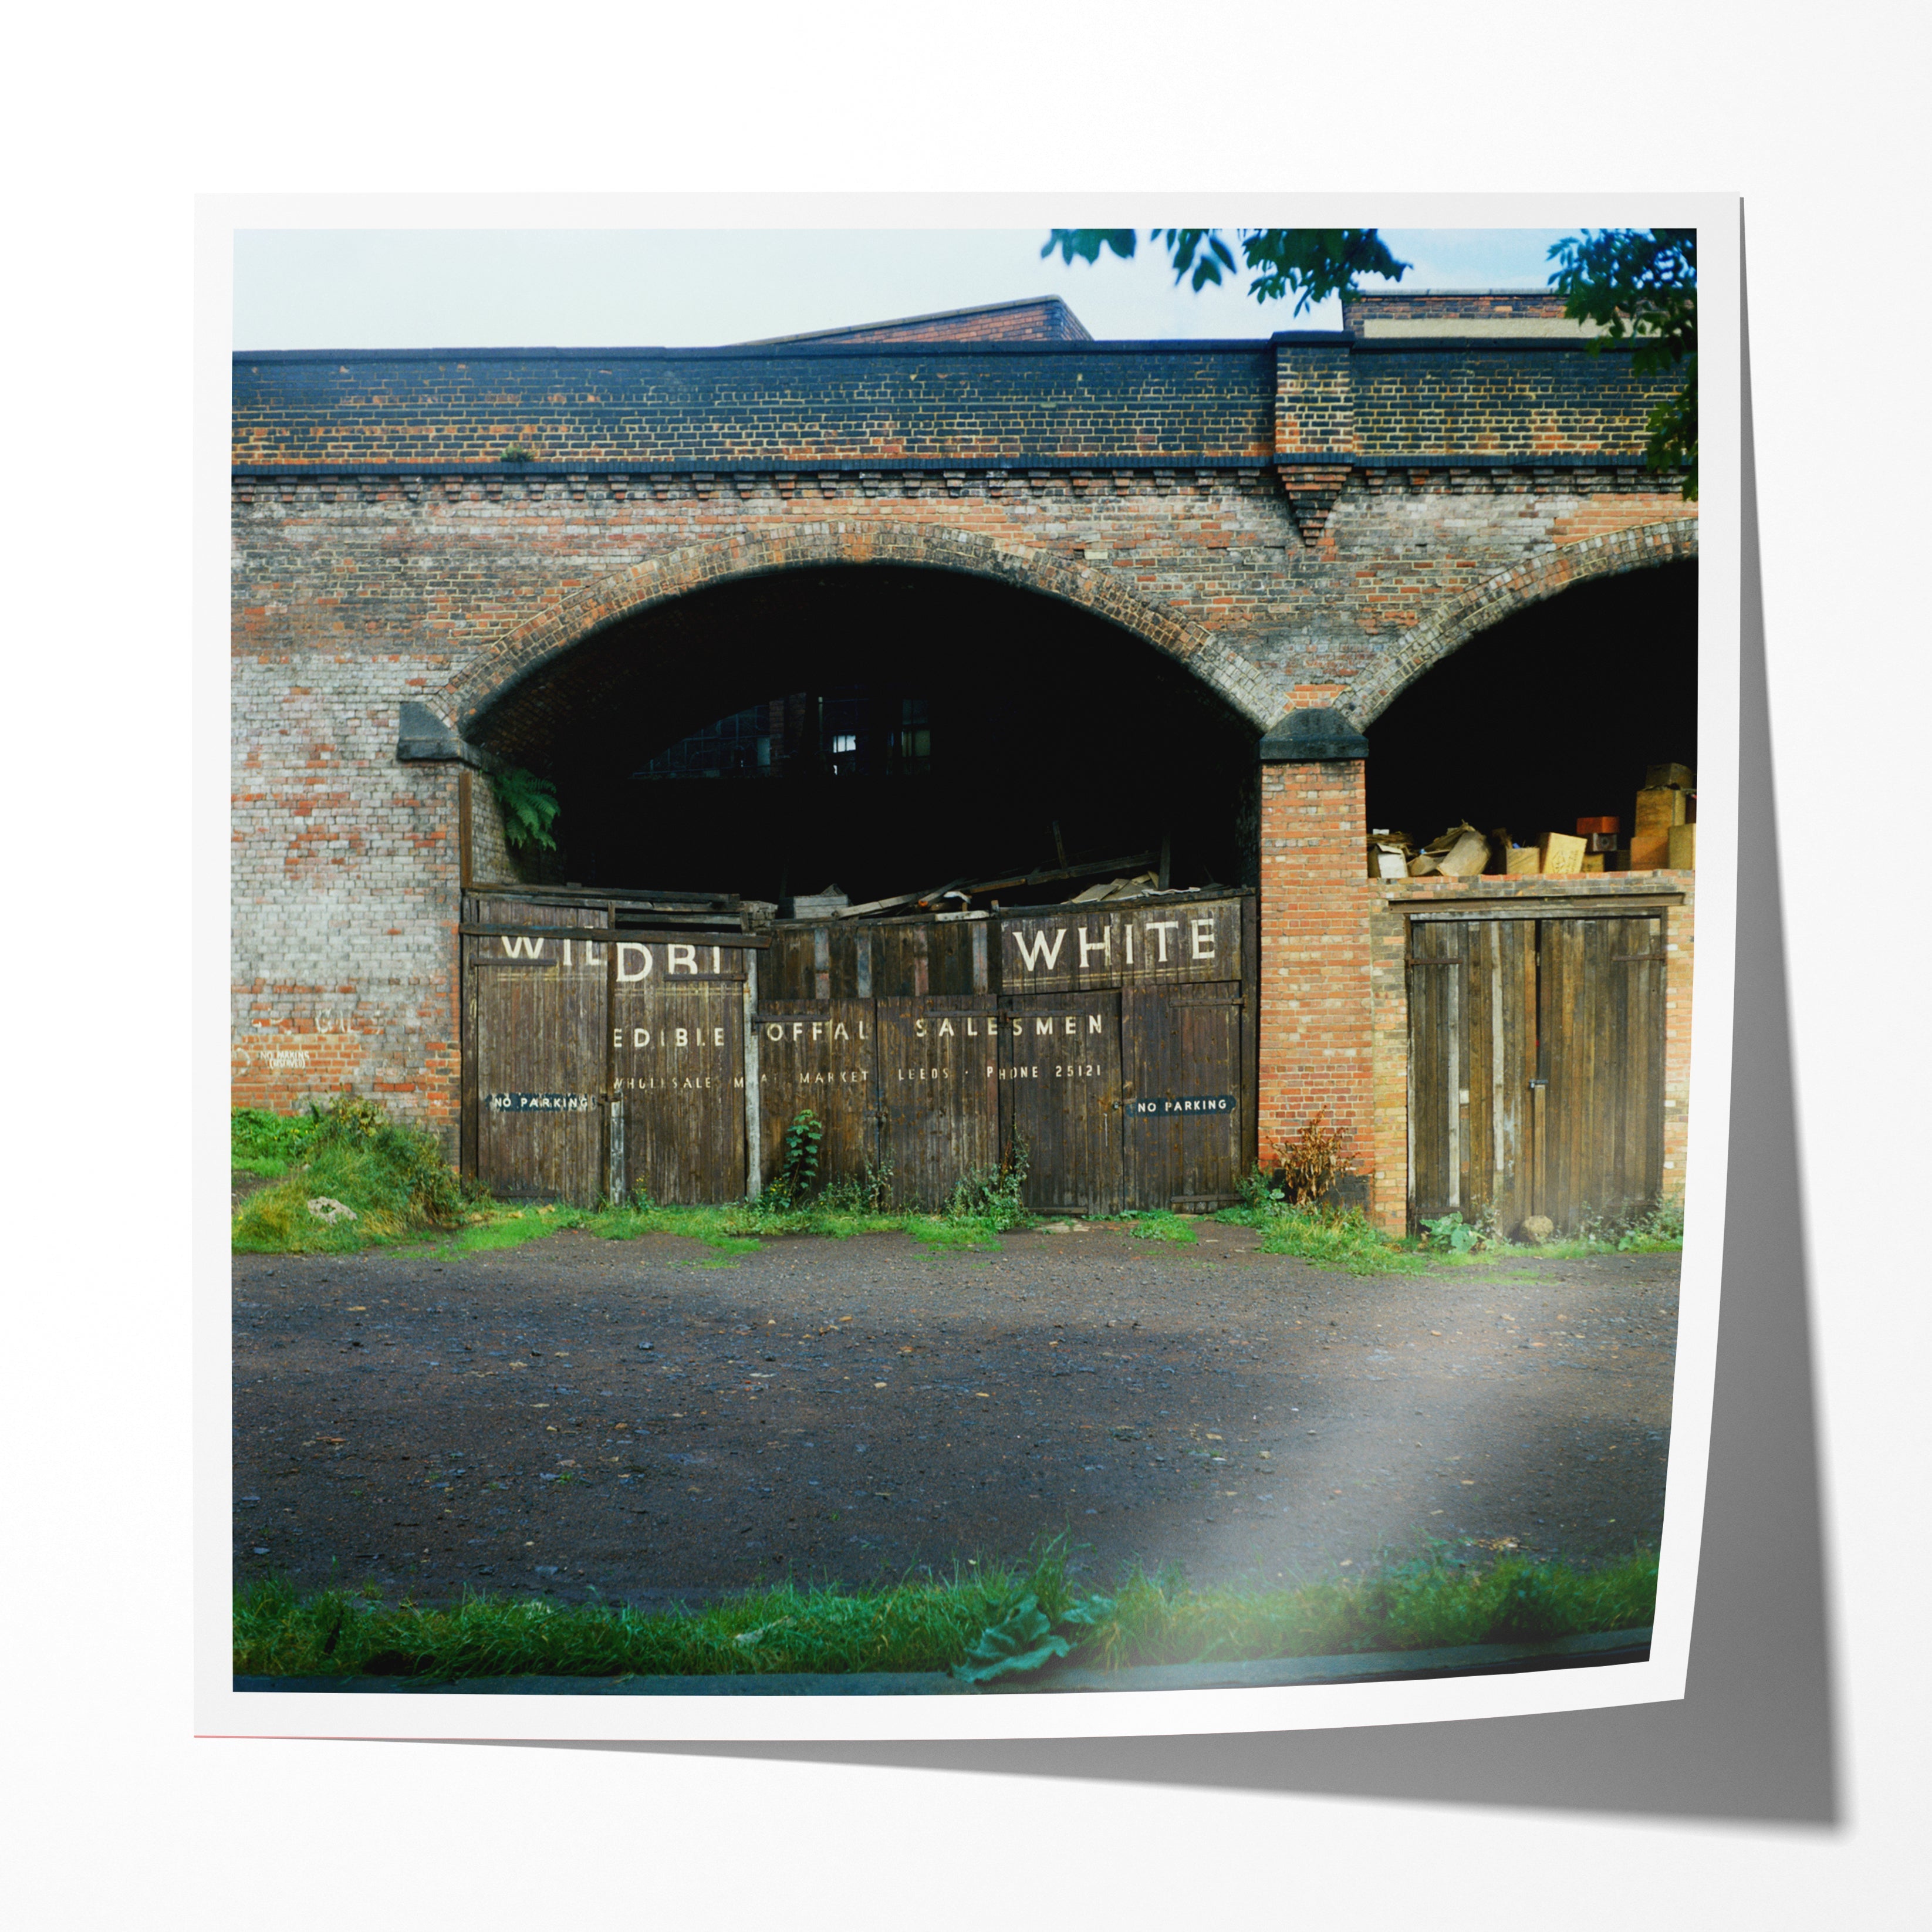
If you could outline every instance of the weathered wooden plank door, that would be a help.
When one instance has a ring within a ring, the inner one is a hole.
[[[736,1199],[745,1192],[743,951],[711,944],[648,944],[620,940],[617,946],[612,1043],[622,1126],[622,1184],[628,1192],[641,1190],[659,1203],[691,1204]]]
[[[1628,916],[1600,918],[1412,920],[1408,950],[1410,1226],[1455,1212],[1472,1221],[1491,1206],[1507,1233],[1534,1213],[1547,1216],[1559,1232],[1572,1232],[1586,1210],[1614,1216],[1654,1202],[1662,1180],[1663,955],[1660,918]]]
[[[998,1167],[1000,1147],[998,1066],[986,1052],[986,1025],[993,1018],[992,1001],[970,1003],[953,998],[883,997],[876,1001],[877,1076],[882,1138],[894,1168],[894,1198],[902,1206],[941,1207],[961,1175]]]
[[[1654,1204],[1662,1184],[1665,955],[1661,916],[1552,920],[1540,922],[1540,1075],[1545,1078],[1538,1207],[1560,1230],[1573,1231],[1587,1213],[1615,1218]]]
[[[1412,1231],[1423,1222],[1454,1212],[1473,1216],[1465,1148],[1464,1100],[1469,1037],[1464,1011],[1467,1000],[1468,922],[1411,921],[1407,977],[1409,1024],[1408,1135],[1409,1220]]]
[[[819,1150],[819,1181],[862,1178],[868,1164],[878,1162],[880,1147],[876,1072],[877,1021],[871,998],[761,1000],[756,1017],[760,1068],[761,1187],[769,1187],[784,1171],[787,1132],[803,1108],[810,1108],[824,1126]]]
[[[1010,994],[1001,999],[998,1082],[1000,1144],[1010,1150],[1023,1140],[1029,1162],[1022,1202],[1033,1211],[1101,1215],[1118,1211],[1121,1204],[1120,994],[1111,988],[1076,992]]]
[[[1123,992],[1121,1011],[1123,1195],[1125,1204],[1138,1208],[1183,1208],[1196,1211],[1235,1201],[1244,1167],[1244,998],[1240,982],[1129,988]]]
[[[476,1179],[500,1198],[556,1197],[588,1204],[604,1188],[608,941],[487,932],[463,939],[465,1031],[464,1134]],[[465,924],[602,927],[601,908],[532,907],[526,902],[482,898],[465,902]]]

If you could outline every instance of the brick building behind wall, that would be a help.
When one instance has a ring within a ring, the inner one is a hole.
[[[1252,729],[1260,751],[1261,1124],[1264,1141],[1288,1136],[1318,1107],[1342,1125],[1372,1172],[1377,1218],[1400,1223],[1390,895],[1364,878],[1363,729],[1429,667],[1497,621],[1573,584],[1696,554],[1695,508],[1642,463],[1645,419],[1663,389],[1552,316],[1546,296],[1365,297],[1346,304],[1344,329],[1234,342],[1097,343],[1052,302],[722,350],[238,353],[233,409],[233,1046],[236,1101],[286,1109],[351,1088],[452,1136],[458,1083],[458,772],[488,766],[492,709],[615,622],[757,573],[880,562],[974,575],[1091,613],[1184,667]],[[484,784],[478,784],[472,844],[507,865]]]

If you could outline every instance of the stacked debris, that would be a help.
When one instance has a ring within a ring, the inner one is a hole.
[[[1579,876],[1610,872],[1695,869],[1696,789],[1691,768],[1675,763],[1649,766],[1636,797],[1633,832],[1623,838],[1620,817],[1600,814],[1577,818],[1574,833],[1546,830],[1532,843],[1519,845],[1508,828],[1498,827],[1486,836],[1466,821],[1457,822],[1419,850],[1405,832],[1374,829],[1366,842],[1367,877],[1382,880],[1431,876]]]
[[[958,878],[923,891],[908,892],[853,904],[835,885],[820,895],[800,896],[791,902],[790,917],[846,920],[895,913],[932,912],[944,918],[981,917],[1000,908],[1000,893],[1018,894],[1020,904],[1044,902],[1040,889],[1082,880],[1095,880],[1063,902],[1084,903],[1168,892],[1168,856],[1164,849],[1072,864],[1063,859],[1055,866],[978,878]],[[987,900],[986,906],[974,909],[975,898]]]
[[[1644,786],[1636,794],[1634,827],[1630,844],[1628,869],[1640,871],[1666,868],[1675,870],[1694,869],[1696,860],[1696,794],[1694,773],[1682,764],[1667,764],[1648,766]]]

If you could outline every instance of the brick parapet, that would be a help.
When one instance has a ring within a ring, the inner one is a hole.
[[[1393,343],[1291,333],[1266,342],[821,342],[724,350],[240,354],[234,360],[232,460],[238,466],[308,466],[348,472],[373,464],[409,470],[498,464],[511,449],[569,469],[728,473],[736,467],[921,462],[970,467],[1129,464],[1154,466],[1361,457],[1370,460],[1640,458],[1649,411],[1670,389],[1668,374],[1636,375],[1624,351],[1592,354],[1583,342]]]

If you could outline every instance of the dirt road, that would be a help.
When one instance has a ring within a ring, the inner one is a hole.
[[[471,1587],[661,1604],[793,1576],[863,1582],[1023,1552],[1040,1535],[1066,1531],[1100,1580],[1132,1562],[1180,1564],[1191,1580],[1267,1582],[1364,1567],[1426,1538],[1595,1559],[1660,1533],[1676,1330],[1677,1257],[1510,1258],[1412,1277],[1350,1278],[1258,1252],[1251,1232],[1203,1222],[1192,1247],[1131,1238],[1124,1232],[1008,1235],[997,1254],[931,1253],[906,1236],[776,1241],[740,1256],[665,1237],[617,1244],[568,1233],[499,1254],[439,1259],[424,1250],[326,1258],[235,1258],[236,1579],[283,1572],[302,1588],[370,1580],[437,1601]]]

